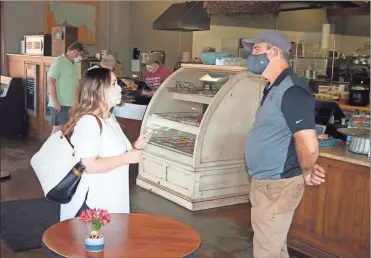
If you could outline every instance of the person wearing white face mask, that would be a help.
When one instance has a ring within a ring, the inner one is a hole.
[[[68,118],[68,111],[75,101],[76,90],[79,82],[79,78],[76,63],[80,63],[85,53],[87,53],[85,47],[79,42],[74,42],[68,47],[68,51],[55,59],[52,64],[48,72],[48,77],[47,81],[48,83],[49,101],[48,105],[51,112],[51,122],[53,126],[52,134],[63,128]]]
[[[97,208],[106,209],[111,213],[130,213],[129,192],[129,164],[138,163],[142,155],[142,150],[148,142],[152,134],[148,133],[140,136],[137,141],[131,144],[121,129],[119,124],[110,111],[116,105],[121,104],[121,88],[117,85],[116,76],[109,69],[101,68],[96,68],[87,71],[83,76],[77,96],[77,103],[71,107],[69,119],[65,127],[66,128],[77,121],[71,137],[71,143],[74,147],[75,152],[75,156],[79,158],[85,169],[78,187],[75,194],[70,202],[61,206],[60,220],[66,220],[80,215],[83,210]],[[100,119],[100,126],[96,119]]]
[[[172,73],[172,71],[167,67],[161,64],[161,54],[159,53],[151,53],[145,63],[146,63],[146,70],[143,74],[143,79],[146,83],[151,89],[151,91],[145,91],[144,94],[149,95],[153,95],[155,92],[160,86]]]

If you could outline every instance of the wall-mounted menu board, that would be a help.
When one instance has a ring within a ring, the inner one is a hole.
[[[39,79],[38,76],[39,65],[35,64],[31,64],[25,63],[24,67],[25,67],[25,74],[26,103],[26,108],[27,112],[29,115],[38,116],[38,97],[39,93],[38,84]]]
[[[47,84],[48,72],[50,68],[50,65],[45,64],[44,67],[44,103],[44,119],[50,122],[51,120],[50,108],[48,107],[49,101],[48,82]]]

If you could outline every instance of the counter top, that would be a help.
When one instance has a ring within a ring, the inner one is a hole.
[[[348,145],[344,144],[342,145],[330,147],[320,147],[319,152],[319,156],[333,159],[346,162],[363,166],[370,167],[370,163],[368,160],[368,156],[354,153],[348,151]]]
[[[127,103],[126,103],[122,106],[118,106],[114,107],[113,113],[116,117],[127,118],[125,119],[141,120],[143,119],[147,106],[148,105],[142,105]]]
[[[362,112],[370,113],[370,106],[353,106],[345,104],[339,104],[339,107],[343,110],[351,112],[355,110],[358,110]]]
[[[12,56],[25,56],[30,57],[41,58],[39,57],[44,58],[50,58],[52,59],[57,57],[55,56],[46,56],[38,55],[22,54],[7,54],[5,55]]]

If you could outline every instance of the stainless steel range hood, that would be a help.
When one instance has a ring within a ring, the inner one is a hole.
[[[352,1],[287,1],[285,2],[280,2],[280,5],[279,12],[292,11],[306,10],[315,9],[324,9],[343,8],[347,8],[358,7],[358,5]]]
[[[153,22],[153,29],[156,30],[181,31],[199,31],[210,30],[210,19],[206,10],[203,6],[202,0],[197,2],[189,2],[173,4],[161,15]]]

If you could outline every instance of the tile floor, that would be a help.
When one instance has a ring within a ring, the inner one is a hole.
[[[165,199],[134,185],[131,186],[131,206],[132,212],[153,214],[177,220],[182,222],[191,226],[200,233],[203,244],[197,258],[252,258],[252,241],[253,233],[250,222],[250,204],[237,205],[202,211],[194,212],[189,211]],[[12,200],[42,197],[42,192],[36,178],[29,164],[29,160],[31,156],[39,147],[39,143],[30,140],[25,142],[15,141],[1,141],[1,171],[11,171],[12,179],[1,182],[1,200]],[[49,256],[41,249],[15,253],[7,249],[5,245],[1,243],[0,248],[2,258],[45,258]],[[305,258],[306,256],[290,250],[291,258]]]

